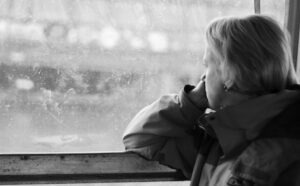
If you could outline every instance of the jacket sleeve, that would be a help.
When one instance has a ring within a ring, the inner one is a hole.
[[[167,165],[173,168],[182,170],[183,174],[190,179],[196,158],[197,151],[201,136],[203,132],[196,127],[197,120],[204,112],[206,108],[200,108],[195,106],[188,97],[188,93],[193,87],[188,85],[183,89],[181,90],[179,94],[172,94],[163,96],[155,102],[141,110],[132,120],[125,131],[123,138],[123,142],[127,151],[135,152],[150,160],[156,160],[163,164]]]

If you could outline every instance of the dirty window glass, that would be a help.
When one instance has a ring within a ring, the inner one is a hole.
[[[282,26],[284,25],[286,5],[286,1],[282,0],[277,1],[271,0],[261,0],[261,13],[264,14],[268,15],[272,17],[278,21]]]
[[[80,152],[103,151],[123,151],[122,139],[122,133],[133,116],[142,108],[163,94],[173,92],[178,92],[183,85],[189,83],[196,83],[203,68],[196,63],[202,59],[204,44],[203,35],[205,27],[213,18],[226,15],[245,15],[253,13],[253,0],[238,1],[234,0],[153,0],[149,1],[127,0],[0,0],[0,144],[0,153],[41,152]]]

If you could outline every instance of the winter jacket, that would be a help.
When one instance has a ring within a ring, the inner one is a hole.
[[[137,153],[148,159],[158,161],[163,164],[179,170],[191,181],[191,185],[202,186],[242,186],[278,185],[300,185],[300,89],[297,85],[278,93],[268,94],[244,101],[236,105],[231,106],[212,112],[196,106],[189,98],[188,93],[194,88],[188,85],[178,94],[171,94],[163,96],[153,103],[140,111],[132,120],[124,133],[123,140],[126,150]]]

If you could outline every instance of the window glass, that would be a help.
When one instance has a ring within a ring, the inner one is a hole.
[[[45,1],[35,0],[0,0],[0,134],[0,153],[53,152],[123,151],[122,134],[125,128],[134,115],[142,108],[163,94],[179,91],[185,83],[196,83],[203,68],[196,63],[202,60],[204,44],[203,34],[207,23],[216,17],[227,15],[245,15],[254,13],[252,0],[214,0],[202,0],[198,1],[188,0],[153,0],[149,1],[131,0],[49,0]],[[271,0],[267,2],[274,4]]]
[[[261,0],[261,12],[262,14],[266,14],[274,18],[275,19],[283,26],[284,24],[286,6],[285,5],[286,1],[282,0],[277,1],[271,0]]]

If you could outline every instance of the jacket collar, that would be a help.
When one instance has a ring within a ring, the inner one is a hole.
[[[213,113],[208,116],[210,125],[212,126],[221,146],[223,151],[225,155],[232,152],[233,150],[246,144],[250,141],[257,137],[262,129],[270,120],[283,111],[283,110],[296,101],[300,101],[300,90],[289,90],[287,89],[278,93],[269,94],[254,98],[243,102],[239,104],[226,107]]]

